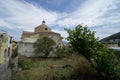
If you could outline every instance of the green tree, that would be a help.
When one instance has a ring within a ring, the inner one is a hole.
[[[65,29],[68,33],[69,35],[67,39],[69,42],[71,48],[72,46],[72,49],[80,53],[81,54],[83,54],[87,59],[91,59],[89,58],[93,55],[90,53],[93,53],[93,51],[97,50],[98,44],[100,45],[97,38],[95,38],[95,32],[90,31],[87,27],[88,26],[77,25],[79,26],[75,26],[77,27],[73,30],[69,29]],[[103,46],[98,46],[101,47]]]
[[[57,56],[57,57],[61,58],[71,55],[73,53],[74,53],[70,48],[66,46],[62,46],[62,47],[57,46],[55,52],[54,52]]]
[[[33,47],[35,48],[35,53],[38,54],[44,53],[46,58],[47,58],[50,52],[53,51],[54,47],[52,47],[56,45],[55,41],[50,38],[46,37],[42,37],[44,38],[40,38],[34,43]]]
[[[119,80],[120,78],[118,76],[120,68],[118,62],[118,60],[116,60],[114,53],[110,50],[101,44],[98,40],[98,38],[95,38],[95,32],[90,31],[87,27],[88,26],[83,26],[79,25],[73,30],[69,29],[65,29],[68,33],[69,37],[68,35],[67,39],[69,42],[70,46],[72,49],[80,54],[84,55],[91,63],[93,59],[94,62],[96,63],[93,65],[96,70],[102,74],[100,75],[102,75],[108,79],[109,80],[109,79],[112,80],[110,79],[114,80],[112,79],[117,80],[115,79]]]

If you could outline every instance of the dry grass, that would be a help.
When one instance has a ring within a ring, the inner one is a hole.
[[[91,67],[90,63],[81,55],[80,56],[76,55],[74,55],[61,59],[55,59],[51,58],[45,59],[42,58],[32,59],[34,63],[32,67],[30,69],[26,70],[18,71],[17,73],[13,73],[13,75],[12,80],[92,80],[96,78],[96,73],[95,69]],[[70,67],[68,67],[62,68],[61,65],[63,65],[66,64],[70,65]]]

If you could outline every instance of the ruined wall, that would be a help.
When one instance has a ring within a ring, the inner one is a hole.
[[[24,42],[23,44],[23,42],[19,42],[18,45],[18,53],[22,55],[24,55],[28,57],[34,56],[34,52],[33,43],[28,43]]]
[[[39,36],[39,34],[33,34],[35,35],[30,35],[32,36],[22,38],[21,41],[22,42],[34,43],[38,38]]]
[[[52,38],[56,43],[56,45],[62,46],[63,45],[62,42],[60,35],[56,33],[50,32],[52,33],[47,32],[43,32],[41,33],[32,35],[29,37],[22,39],[20,43],[19,41],[18,48],[18,50],[19,54],[24,55],[28,57],[32,57],[36,55],[34,55],[35,53],[34,52],[33,43],[39,38],[41,38],[45,36]],[[39,55],[42,56],[44,56],[44,54]]]
[[[11,78],[11,69],[7,67],[9,67],[9,61],[11,57],[12,51],[11,46],[11,42],[12,44],[11,39],[12,39],[9,35],[2,31],[0,31],[0,80],[10,80]]]
[[[0,33],[0,62],[1,64],[7,61],[9,61],[9,59],[12,53],[12,39],[8,34],[4,33]]]
[[[31,36],[22,38],[21,41],[22,42],[34,43],[38,38],[42,38],[42,37],[46,36],[53,39],[56,43],[56,45],[62,45],[62,39],[60,35],[60,34],[52,32],[41,32],[39,33],[35,33],[34,35],[32,34]]]

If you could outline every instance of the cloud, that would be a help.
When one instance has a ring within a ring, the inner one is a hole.
[[[68,13],[66,12],[58,12],[60,13],[53,11],[44,9],[42,6],[37,6],[33,4],[25,2],[24,0],[1,0],[0,3],[0,25],[2,26],[6,26],[15,30],[17,26],[17,28],[29,31],[33,31],[35,27],[39,25],[43,19],[44,18],[47,23],[48,26],[53,26],[50,28],[56,28],[52,30],[62,34],[61,35],[64,37],[66,37],[67,35],[67,34],[63,29],[64,27],[71,28],[71,27],[73,28],[78,24],[86,24],[90,27],[96,27],[92,30],[94,30],[97,32],[97,36],[100,37],[107,36],[107,35],[118,31],[120,28],[118,27],[120,22],[120,9],[119,11],[120,6],[119,5],[120,1],[118,0],[86,0],[84,1],[82,0],[82,3],[80,3],[80,6]],[[81,1],[77,0],[77,2],[76,2],[72,5],[72,1],[70,6],[74,6],[78,1],[78,3]],[[60,4],[63,4],[63,0],[62,1]],[[115,29],[114,26],[117,26]],[[61,6],[61,8],[65,8],[63,7]],[[107,32],[104,31],[106,30]],[[57,3],[59,3],[58,1]],[[109,24],[111,25],[108,25]],[[100,28],[101,27],[103,28]]]
[[[120,32],[119,23],[111,23],[109,24],[101,25],[93,27],[90,27],[90,30],[95,31],[96,31],[96,37],[99,37],[101,39],[116,33],[119,32]]]
[[[41,7],[37,7],[31,4],[25,2],[21,2],[17,0],[1,0],[0,3],[0,12],[3,14],[5,14],[3,19],[3,15],[1,16],[0,17],[1,21],[0,19],[1,26],[14,27],[20,27],[26,30],[28,30],[32,31],[34,27],[39,25],[40,23],[41,25],[41,20],[43,20],[43,17],[47,22],[47,23],[51,25],[52,24],[56,21],[57,17],[57,13],[53,12],[46,11],[46,10]],[[5,17],[6,16],[8,17]]]
[[[15,41],[20,41],[21,36],[22,32],[22,30],[18,28],[9,28],[4,26],[0,26],[0,30],[2,30],[6,32],[11,36],[13,37],[13,39],[17,40]]]
[[[0,24],[3,26],[9,26],[11,25],[7,23],[2,19],[0,19]]]
[[[116,0],[117,1],[113,0],[108,1],[110,0],[97,0],[99,1],[91,0],[86,0],[88,1],[84,2],[82,6],[78,7],[78,9],[70,14],[69,14],[63,18],[63,20],[58,21],[58,25],[61,25],[62,23],[62,26],[74,26],[76,24],[87,24],[89,26],[93,26],[102,25],[108,23],[112,22],[111,23],[119,22],[120,20],[120,18],[118,18],[118,16],[120,17],[119,13],[120,13],[120,10],[118,13],[117,10],[114,12],[112,12],[113,10],[120,6],[116,5],[116,3],[117,5],[120,1]],[[110,14],[114,14],[112,13],[116,14],[118,14],[117,16],[115,15],[111,15],[107,17],[104,17]],[[111,13],[108,13],[108,11],[112,11],[111,12]]]
[[[96,36],[99,37],[101,38],[99,39],[101,39],[110,35],[116,33],[120,31],[119,24],[120,26],[119,22],[120,24],[120,13],[119,15],[120,11],[119,9],[120,7],[120,1],[118,0],[96,0],[98,1],[93,0],[89,0],[85,1],[80,7],[78,7],[76,11],[72,12],[71,13],[66,15],[65,13],[66,16],[62,17],[63,18],[56,23],[60,26],[61,25],[65,27],[69,27],[69,28],[78,25],[76,24],[80,24],[85,25],[86,24],[89,26],[87,27],[93,27],[93,26],[96,28],[92,29],[90,28],[91,30],[96,31]]]
[[[65,38],[69,36],[68,35],[66,31],[57,29],[55,29],[51,30],[57,33],[61,33],[61,36]]]

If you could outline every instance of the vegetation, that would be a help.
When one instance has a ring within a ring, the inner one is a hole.
[[[19,56],[23,58],[19,58],[18,63],[18,65],[19,69],[24,70],[30,69],[33,65],[34,63],[32,60],[21,55],[22,56]]]
[[[119,79],[118,75],[118,71],[120,67],[120,65],[119,67],[117,63],[116,65],[117,61],[116,59],[115,61],[115,57],[114,53],[105,47],[100,43],[99,42],[97,38],[95,38],[95,32],[90,31],[87,27],[88,26],[84,26],[78,25],[74,30],[68,29],[64,29],[67,31],[69,35],[67,39],[69,42],[71,48],[72,46],[72,49],[76,51],[80,54],[84,55],[90,62],[95,62],[94,66],[99,73],[103,76],[108,79]]]
[[[69,29],[65,29],[68,33],[69,35],[67,39],[69,42],[69,46],[58,47],[54,50],[57,57],[40,58],[28,58],[20,56],[19,63],[19,69],[23,69],[21,70],[19,70],[18,73],[13,73],[12,80],[120,80],[120,62],[119,64],[120,59],[118,59],[120,56],[119,53],[119,51],[114,51],[110,50],[100,43],[99,44],[98,38],[95,38],[95,32],[90,31],[87,27],[88,26],[83,26],[79,25],[73,30]],[[37,40],[34,45],[36,55],[37,54],[45,53],[45,57],[47,57],[52,50],[53,52],[53,47],[55,44],[55,42],[51,39],[47,37],[43,37],[43,38]],[[119,56],[115,56],[118,55],[119,55]]]
[[[98,39],[96,39],[94,35],[95,35],[95,32],[91,32],[87,27],[88,26],[84,26],[78,25],[75,29],[75,30],[68,29],[64,29],[68,32],[69,35],[67,39],[69,42],[71,48],[72,46],[72,49],[83,55],[88,59],[93,55],[91,53],[95,50],[96,50],[98,46]]]
[[[51,51],[53,51],[53,46],[55,46],[56,42],[55,44],[54,40],[51,40],[53,39],[46,37],[42,37],[44,38],[40,38],[34,43],[33,47],[35,48],[35,52],[36,54],[40,54],[44,53],[46,58],[47,58]]]
[[[92,67],[88,61],[83,57],[85,56],[79,55],[74,55],[74,54],[68,57],[62,58],[49,58],[51,57],[47,58],[27,58],[22,56],[18,57],[21,59],[19,60],[25,60],[25,61],[29,60],[33,62],[34,62],[30,67],[29,69],[24,69],[20,70],[16,73],[13,73],[12,78],[12,80],[95,80],[99,77],[98,76],[96,73],[95,69],[93,68]],[[69,66],[63,66],[65,65],[71,65]],[[21,67],[22,66],[19,66],[19,70]],[[20,64],[25,64],[23,63],[22,63]]]
[[[55,52],[54,50],[54,55],[55,53],[57,57],[61,58],[69,56],[73,53],[75,52],[73,51],[72,51],[70,47],[64,46],[61,47],[57,46]]]
[[[107,37],[102,39],[102,40],[99,41],[103,42],[110,42],[111,40],[116,43],[120,40],[120,32],[116,33]]]

